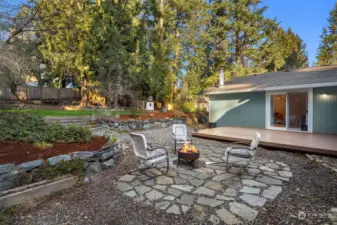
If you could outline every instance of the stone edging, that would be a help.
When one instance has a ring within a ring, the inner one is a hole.
[[[102,119],[98,119],[98,123],[99,121],[103,126],[107,128],[108,127],[112,129],[129,131],[130,130],[140,130],[155,129],[166,128],[171,126],[174,124],[183,124],[185,123],[185,119],[181,118],[175,118],[173,119],[168,118],[164,119],[154,119],[138,120],[134,120],[130,119],[126,121],[120,121],[110,120],[112,121]]]
[[[317,155],[312,155],[306,154],[307,157],[311,160],[318,163],[326,168],[330,169],[335,172],[337,173],[337,168],[330,165],[325,161],[320,159],[315,156]]]
[[[75,159],[81,159],[86,160],[84,165],[85,175],[87,176],[91,176],[104,170],[113,167],[121,152],[129,147],[124,143],[117,143],[117,144],[110,146],[95,152],[74,152],[49,158],[46,160],[36,160],[28,162],[23,163],[17,166],[12,163],[4,164],[0,164],[0,196],[4,195],[4,191],[23,185],[29,184],[40,181],[37,176],[34,180],[34,175],[45,165],[50,166],[54,166],[59,163],[63,161],[69,161]]]

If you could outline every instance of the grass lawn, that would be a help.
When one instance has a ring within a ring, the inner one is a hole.
[[[93,113],[93,111],[89,110],[36,110],[25,109],[19,111],[29,112],[36,112],[43,116],[91,116]],[[115,114],[122,115],[132,115],[132,112],[130,111],[113,111],[107,112],[99,111],[95,111],[94,114],[97,115],[117,115]],[[144,113],[142,112],[135,112],[136,115],[140,115]],[[11,111],[17,111],[19,110],[8,110]]]

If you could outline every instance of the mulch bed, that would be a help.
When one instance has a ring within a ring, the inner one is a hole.
[[[129,115],[120,115],[120,121],[125,121],[131,119],[138,120],[155,119],[163,119],[170,118],[174,117],[174,113],[172,112],[165,112],[154,111],[150,112],[135,116]]]
[[[97,136],[89,143],[54,143],[50,149],[44,149],[38,148],[31,143],[16,142],[8,141],[0,141],[0,164],[11,163],[18,164],[39,159],[47,159],[47,158],[63,154],[67,154],[72,152],[81,151],[97,151],[101,149],[105,145],[107,141],[104,137]]]

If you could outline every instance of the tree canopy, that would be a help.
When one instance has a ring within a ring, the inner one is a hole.
[[[118,107],[118,99],[127,89],[135,92],[141,97],[154,96],[156,100],[166,102],[193,101],[195,96],[218,82],[218,73],[221,68],[225,69],[227,78],[288,69],[300,68],[308,66],[306,46],[302,39],[290,29],[284,30],[276,19],[272,20],[263,16],[267,8],[260,0],[118,0],[111,1],[70,0],[32,0],[21,6],[21,13],[17,13],[13,20],[1,20],[2,31],[7,29],[8,33],[6,41],[8,45],[14,45],[16,38],[26,32],[33,32],[33,37],[30,41],[36,49],[35,54],[40,54],[39,60],[47,65],[48,70],[46,82],[53,85],[70,75],[82,90],[82,98],[93,87],[102,89],[107,100]],[[335,28],[333,24],[335,20],[332,12],[329,29],[323,37],[331,42],[332,38],[327,38]],[[322,45],[322,53],[327,48]]]

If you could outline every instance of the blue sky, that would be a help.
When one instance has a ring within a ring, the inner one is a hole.
[[[336,0],[264,0],[263,4],[269,7],[265,14],[268,18],[274,18],[276,17],[282,27],[285,28],[291,27],[293,31],[299,35],[304,41],[307,45],[307,48],[309,56],[309,60],[310,66],[315,58],[318,46],[320,42],[320,36],[322,32],[323,27],[327,25],[327,19],[331,10],[334,6]]]

